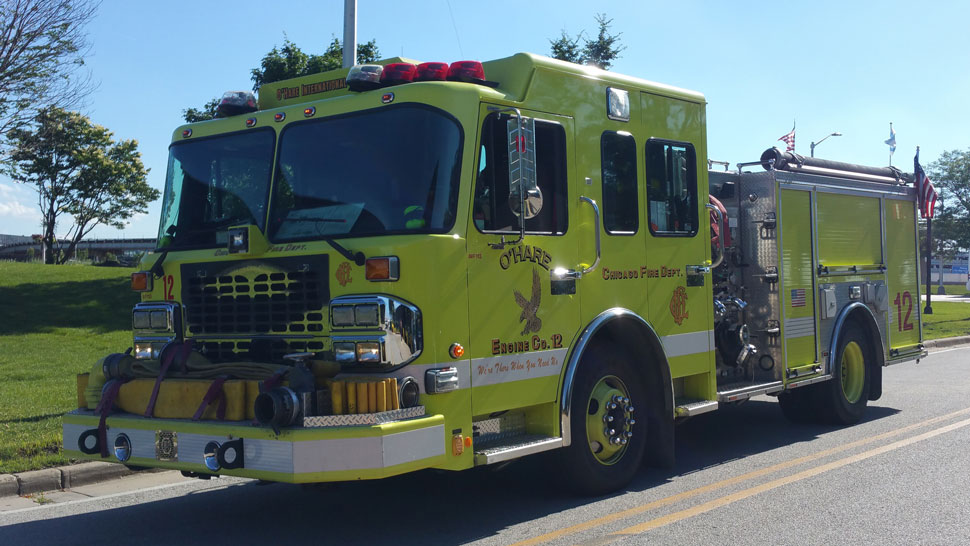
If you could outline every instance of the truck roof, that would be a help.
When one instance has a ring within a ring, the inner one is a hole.
[[[531,93],[548,94],[543,80],[564,78],[575,80],[570,84],[580,87],[591,80],[603,82],[627,89],[647,92],[687,101],[701,103],[705,102],[704,96],[700,93],[596,68],[558,60],[530,53],[518,53],[509,57],[483,62],[486,78],[499,84],[494,88],[480,86],[483,95],[515,102],[532,102]],[[347,67],[336,70],[265,84],[260,88],[258,104],[260,110],[265,110],[345,95],[351,93],[346,86]],[[380,65],[403,62],[419,65],[420,61],[397,57],[374,62]],[[560,90],[565,95],[568,90]]]

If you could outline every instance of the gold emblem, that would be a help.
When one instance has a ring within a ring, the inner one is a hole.
[[[347,284],[352,282],[351,273],[352,270],[350,262],[344,261],[338,267],[336,271],[336,278],[341,286],[346,286]]]
[[[688,296],[686,290],[683,286],[678,286],[674,291],[669,306],[670,312],[675,322],[678,326],[681,325],[684,319],[689,318],[689,313],[687,309]]]
[[[513,294],[517,303],[522,309],[520,316],[520,322],[525,322],[525,326],[521,334],[525,335],[531,332],[540,332],[542,324],[541,319],[537,317],[541,296],[541,289],[540,278],[537,270],[533,269],[533,278],[531,299],[527,300],[518,290],[513,290]]]

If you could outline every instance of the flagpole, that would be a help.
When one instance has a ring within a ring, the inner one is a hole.
[[[927,218],[927,235],[926,239],[927,243],[927,262],[926,299],[926,305],[923,311],[924,314],[928,315],[933,313],[931,302],[931,289],[932,245],[932,232],[931,228],[932,224],[932,218]],[[940,275],[942,275],[942,266]]]

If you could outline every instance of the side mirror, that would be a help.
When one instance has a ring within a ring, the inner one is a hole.
[[[507,123],[509,170],[509,206],[513,213],[520,218],[524,230],[524,220],[533,218],[541,211],[543,203],[543,196],[537,184],[536,169],[535,136],[534,119],[516,116],[509,119]]]

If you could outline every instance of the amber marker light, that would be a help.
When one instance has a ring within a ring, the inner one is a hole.
[[[465,351],[462,345],[458,343],[453,343],[449,349],[449,353],[452,358],[457,359],[462,358],[465,353]]]
[[[133,291],[142,292],[150,291],[152,288],[152,278],[150,272],[140,271],[131,274],[131,288]]]
[[[399,278],[399,259],[395,256],[387,256],[383,257],[378,257],[368,258],[365,263],[365,278],[370,281],[397,281]]]
[[[314,116],[316,111],[315,107],[311,106],[306,108],[305,108],[303,112],[305,117],[310,117]]]
[[[285,120],[286,114],[282,112],[274,114],[274,120],[277,122],[281,122]]]
[[[182,131],[182,137],[185,138],[189,138],[192,134],[192,130],[190,129],[186,129]]]
[[[254,127],[257,123],[257,119],[255,118],[247,118],[245,122],[246,126],[250,128]]]

